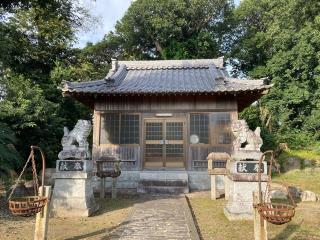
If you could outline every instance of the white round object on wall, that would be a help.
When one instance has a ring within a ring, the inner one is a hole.
[[[193,134],[193,135],[190,136],[190,142],[191,144],[195,144],[199,143],[199,139],[198,135]]]

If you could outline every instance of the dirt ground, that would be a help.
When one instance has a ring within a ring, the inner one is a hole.
[[[137,197],[130,197],[126,196],[115,200],[108,198],[100,202],[100,210],[94,216],[87,218],[49,218],[48,239],[60,240],[83,239],[97,240],[104,239],[111,239],[116,234],[116,230],[126,218],[133,205],[137,200]],[[33,239],[35,221],[35,217],[20,217],[12,216],[8,210],[7,205],[3,197],[0,201],[0,240],[28,240]]]
[[[118,227],[125,223],[127,217],[134,204],[142,200],[138,197],[120,196],[115,200],[107,198],[99,203],[101,207],[98,213],[91,217],[87,218],[50,218],[49,223],[48,239],[60,240],[83,239],[97,240],[100,239],[114,239],[119,232]],[[229,222],[224,215],[223,208],[226,203],[224,199],[220,199],[216,201],[210,200],[209,192],[199,192],[187,194],[200,235],[203,240],[221,240],[244,239],[248,240],[253,239],[253,221]],[[270,240],[320,240],[320,203],[298,203],[295,217],[291,223],[279,226],[268,224],[268,234]],[[0,240],[28,240],[33,239],[35,217],[31,217],[25,218],[12,216],[9,212],[4,198],[0,198]]]
[[[195,193],[187,194],[196,220],[196,224],[200,232],[202,239],[207,240],[221,240],[244,239],[248,240],[253,239],[253,221],[245,221],[229,222],[225,216],[224,217],[223,208],[226,203],[224,199],[220,199],[215,201],[210,200],[209,192],[203,192],[199,193]],[[298,203],[298,206],[296,210],[296,215],[290,223],[278,226],[270,224],[267,225],[268,231],[268,236],[270,240],[320,240],[320,203]]]

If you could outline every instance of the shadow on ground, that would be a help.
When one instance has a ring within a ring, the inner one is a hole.
[[[300,224],[287,224],[287,226],[279,233],[274,237],[269,240],[285,240],[290,238],[288,237],[290,237],[296,232],[297,232],[300,227]]]
[[[104,228],[99,230],[84,234],[64,239],[65,240],[75,240],[86,239],[91,238],[98,235],[107,234],[106,236],[100,236],[100,239],[103,240],[115,239],[120,237],[121,233],[121,231],[115,231],[118,229],[122,227],[125,227],[129,222],[130,221],[125,221],[120,224],[116,226],[108,228]]]

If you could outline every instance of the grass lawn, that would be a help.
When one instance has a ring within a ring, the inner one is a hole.
[[[214,201],[210,200],[209,193],[205,196],[198,193],[193,194],[189,194],[189,200],[196,218],[198,227],[201,233],[202,239],[207,240],[213,239],[217,240],[230,239],[253,239],[253,221],[238,221],[232,222],[228,221],[223,212],[223,209],[226,204],[225,200],[221,199]],[[278,226],[276,225],[268,224],[268,236],[270,240],[290,239],[291,240],[320,240],[320,203],[307,203],[299,203],[296,210],[296,214],[291,223]],[[304,190],[309,190],[320,194],[320,172],[308,168],[303,170],[295,170],[273,177],[273,180],[279,182],[283,182],[292,186],[296,186],[301,188]]]
[[[189,198],[197,223],[199,229],[203,240],[212,240],[210,239],[219,240],[242,239],[248,240],[253,239],[253,221],[239,221],[231,222],[224,216],[223,209],[226,203],[224,199],[214,200],[216,201],[210,200],[209,195],[207,197],[192,195]],[[297,208],[296,215],[292,221],[288,224],[278,226],[270,224],[268,224],[268,234],[269,240],[281,240],[279,239],[288,240],[311,240],[320,239],[320,203],[300,203]]]
[[[282,165],[282,170],[286,169],[284,167],[284,166],[286,163],[287,159],[293,158],[299,160],[300,160],[300,167],[303,168],[307,161],[309,165],[320,166],[320,155],[318,152],[310,150],[293,150],[289,149],[291,150],[283,150],[280,155],[276,158],[277,160],[281,167]]]
[[[138,199],[134,197],[128,197],[126,198],[122,196],[115,200],[108,198],[100,202],[100,210],[94,216],[87,218],[49,218],[48,239],[64,240],[79,239],[90,239],[94,240],[103,239],[110,239],[113,234],[115,229],[124,221],[133,205]],[[5,213],[4,205],[6,204],[3,200],[0,204],[0,240],[28,240],[33,239],[35,221],[35,217],[19,217],[13,216],[7,212]]]
[[[300,187],[301,189],[306,190],[312,191],[318,194],[320,194],[320,172],[319,170],[315,171],[309,168],[307,168],[303,170],[294,170],[284,173],[283,173],[278,176],[274,176],[272,180],[279,182],[283,182],[289,185]]]
[[[295,150],[289,149],[291,150],[285,150],[281,153],[280,158],[293,157],[297,157],[301,159],[315,160],[316,161],[319,163],[320,163],[320,154],[314,151],[310,150]]]

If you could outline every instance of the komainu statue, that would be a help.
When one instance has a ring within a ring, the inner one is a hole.
[[[244,150],[255,151],[260,151],[260,149],[263,143],[263,141],[260,135],[261,129],[260,131],[260,127],[256,127],[255,131],[250,130],[246,121],[244,120],[238,120],[232,124],[232,131],[235,137],[234,142],[233,140],[234,151],[236,152]]]
[[[62,160],[67,159],[87,159],[91,157],[89,149],[89,144],[87,140],[92,128],[91,122],[88,120],[78,120],[75,126],[71,131],[66,127],[64,127],[64,135],[61,141],[61,142],[63,149],[58,155],[58,158]]]

